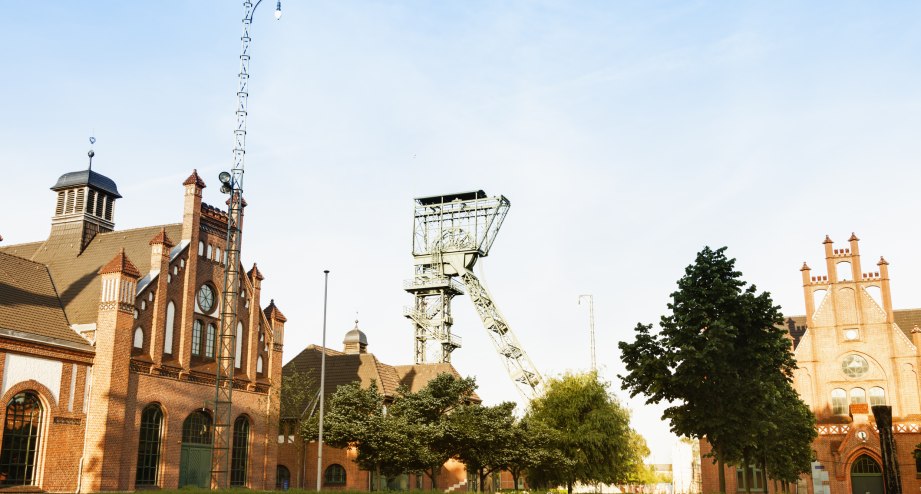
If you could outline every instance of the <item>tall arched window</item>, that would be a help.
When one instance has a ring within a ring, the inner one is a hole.
[[[203,325],[201,321],[196,319],[193,324],[192,337],[191,346],[192,344],[191,354],[197,356],[201,354],[201,344]]]
[[[328,485],[342,484],[346,484],[346,472],[343,466],[337,464],[333,464],[326,468],[324,479],[324,483]]]
[[[161,442],[161,435],[163,416],[162,411],[159,406],[154,404],[146,407],[142,412],[139,436],[138,457],[136,475],[136,485],[151,486],[157,485],[160,458]]]
[[[256,372],[260,375],[263,371],[263,361],[262,356],[258,356],[257,358],[256,367]]]
[[[881,387],[873,387],[869,389],[869,396],[870,406],[881,405],[886,405],[885,390]]]
[[[287,490],[288,487],[290,487],[290,472],[288,468],[283,465],[277,465],[276,470],[276,490]]]
[[[212,444],[212,419],[206,412],[199,410],[190,414],[183,423],[183,430],[182,443],[191,444],[201,444],[208,445]]]
[[[850,404],[866,404],[867,402],[866,391],[862,388],[857,387],[852,389],[850,393]]]
[[[205,245],[203,241],[199,241],[198,248],[198,254],[199,256],[203,256],[205,251]]]
[[[23,392],[14,396],[7,405],[0,456],[0,472],[5,472],[6,476],[0,482],[4,485],[31,485],[34,477],[36,454],[39,446],[41,423],[43,413],[42,406],[37,396],[30,392]]]
[[[164,353],[168,354],[172,354],[175,319],[175,304],[171,301],[167,304],[164,340]]]
[[[231,457],[231,486],[245,486],[247,478],[248,443],[249,441],[249,422],[246,417],[241,416],[236,419],[233,428],[233,439]]]
[[[207,246],[207,250],[206,257],[209,259],[213,259],[213,248],[211,244],[208,244]]]
[[[836,415],[844,415],[848,413],[847,404],[847,394],[845,390],[840,388],[832,389],[831,396],[832,413]]]
[[[141,327],[137,327],[134,332],[133,341],[133,346],[135,349],[139,349],[143,348],[143,342],[144,336],[143,331]]]
[[[213,358],[214,354],[216,334],[216,326],[209,323],[207,327],[206,338],[204,343],[205,347],[204,355],[208,358]]]
[[[237,369],[241,368],[242,355],[243,335],[243,326],[242,322],[238,322],[236,333],[235,342],[235,358],[234,362]]]

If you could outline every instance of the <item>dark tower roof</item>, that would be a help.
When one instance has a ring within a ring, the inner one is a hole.
[[[55,185],[50,189],[54,191],[87,185],[91,186],[112,195],[116,198],[121,198],[114,181],[107,177],[91,170],[83,170],[66,173],[60,177]]]

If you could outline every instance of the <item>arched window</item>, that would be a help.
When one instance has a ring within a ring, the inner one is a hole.
[[[207,327],[206,338],[204,343],[205,345],[205,349],[204,354],[206,358],[214,358],[214,350],[216,334],[216,329],[215,325],[209,323]]]
[[[869,394],[870,406],[881,405],[885,405],[886,403],[885,390],[881,387],[873,387],[869,389]]]
[[[236,419],[233,428],[233,439],[231,457],[231,486],[245,486],[247,478],[248,445],[249,437],[249,422],[246,417],[241,416]]]
[[[848,413],[847,402],[847,394],[845,390],[840,388],[832,389],[831,396],[832,413],[836,415],[844,415]]]
[[[263,360],[261,355],[257,357],[256,368],[256,372],[260,375],[263,371]]]
[[[862,388],[857,388],[851,389],[850,396],[850,404],[866,404],[867,402],[866,391]]]
[[[5,472],[6,476],[0,482],[4,485],[31,485],[34,477],[36,454],[39,446],[41,423],[43,411],[42,406],[37,396],[30,392],[23,392],[14,396],[7,405],[0,456],[0,472]]]
[[[192,338],[192,342],[191,354],[197,356],[201,354],[201,344],[203,324],[200,320],[195,320],[193,325]]]
[[[346,472],[343,466],[337,464],[333,464],[326,468],[324,479],[324,483],[329,485],[336,484],[346,484]]]
[[[141,327],[137,327],[134,332],[133,343],[133,347],[137,349],[143,348],[143,342],[144,336],[143,331]]]
[[[209,414],[201,410],[199,410],[190,414],[183,423],[183,431],[182,442],[189,444],[197,444],[212,445],[212,420]]]
[[[162,411],[158,405],[149,405],[142,412],[139,436],[138,457],[136,475],[136,485],[152,486],[157,485],[161,444],[161,435],[163,416]]]
[[[175,319],[175,305],[170,301],[167,306],[164,339],[164,353],[168,354],[172,354]]]
[[[202,241],[200,241],[198,245],[198,254],[199,256],[203,256],[205,251],[205,243]]]
[[[235,368],[239,369],[241,368],[242,356],[243,334],[243,326],[242,322],[238,322],[236,333],[235,342]]]
[[[288,468],[282,465],[277,465],[276,472],[276,489],[281,490],[287,490],[290,486],[290,472]]]
[[[207,247],[207,251],[206,256],[208,259],[212,259],[213,253],[213,248],[211,244],[208,244]]]

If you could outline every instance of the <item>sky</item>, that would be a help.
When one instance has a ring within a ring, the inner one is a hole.
[[[535,364],[546,377],[590,367],[588,310],[577,296],[594,295],[598,362],[602,376],[633,414],[632,425],[647,438],[655,462],[668,462],[673,442],[660,410],[620,390],[618,341],[632,341],[637,322],[656,323],[685,268],[704,246],[726,246],[747,281],[770,293],[788,316],[805,312],[799,269],[804,261],[824,275],[822,241],[827,233],[841,247],[853,231],[860,237],[865,272],[883,255],[889,262],[895,308],[921,308],[921,228],[916,226],[921,178],[921,70],[921,4],[910,2],[637,2],[521,0],[491,1],[284,1],[282,19],[275,22],[269,0],[256,11],[253,30],[245,189],[244,265],[257,261],[264,276],[262,299],[273,299],[288,318],[284,359],[322,340],[324,269],[329,269],[327,344],[336,349],[357,317],[372,350],[386,364],[412,363],[412,330],[401,309],[413,300],[401,287],[412,276],[411,235],[413,198],[478,189],[510,199],[510,211],[479,274]],[[196,168],[206,181],[205,202],[221,206],[217,175],[231,165],[242,6],[231,1],[77,2],[51,0],[4,4],[5,48],[0,83],[5,99],[0,117],[1,233],[4,245],[45,239],[49,230],[57,176],[86,167],[89,135],[96,136],[94,169],[115,180],[123,197],[116,205],[116,229],[182,222],[182,181]],[[455,331],[465,342],[452,358],[460,373],[476,377],[486,404],[520,399],[466,295],[454,300]]]

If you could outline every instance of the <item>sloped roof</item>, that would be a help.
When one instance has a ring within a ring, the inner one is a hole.
[[[907,338],[912,339],[911,331],[916,324],[921,328],[921,308],[914,309],[905,309],[893,310],[894,321]],[[785,318],[787,328],[791,333],[794,339],[794,347],[797,346],[806,328],[806,316],[802,315],[790,316]],[[790,321],[793,321],[793,327],[790,327]]]
[[[50,189],[55,191],[88,185],[97,189],[107,192],[117,198],[123,197],[118,192],[117,187],[114,181],[107,177],[91,170],[81,170],[79,171],[69,172],[59,177],[58,182]]]
[[[181,224],[169,224],[97,234],[82,252],[72,246],[73,239],[56,237],[43,242],[0,247],[0,252],[16,255],[46,265],[57,290],[68,320],[72,324],[94,323],[98,314],[98,304],[101,287],[98,271],[124,249],[125,255],[130,259],[140,273],[150,273],[150,249],[149,241],[163,229],[170,238],[181,238]]]
[[[271,299],[269,304],[264,310],[265,317],[269,320],[271,320],[274,314],[275,319],[282,322],[286,322],[287,318],[283,314],[277,307],[274,302],[274,299]]]
[[[0,252],[0,301],[0,334],[16,337],[33,336],[40,341],[59,344],[88,351],[93,351],[85,340],[70,327],[52,278],[46,266],[20,257]]]
[[[128,258],[125,253],[123,248],[118,254],[98,271],[98,274],[123,273],[136,278],[140,278],[141,275],[137,268]]]

